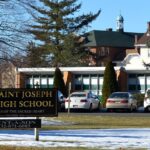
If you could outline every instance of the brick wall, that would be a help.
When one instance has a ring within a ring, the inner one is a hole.
[[[138,53],[139,52],[138,49],[126,49],[126,56],[129,54],[134,53]]]
[[[26,76],[25,74],[18,72],[16,73],[15,84],[15,88],[25,88]]]
[[[118,70],[116,72],[118,82],[119,90],[123,92],[127,91],[127,83],[128,85],[127,81],[127,77],[128,77],[126,72],[122,69]]]
[[[94,55],[95,54],[95,56],[93,55],[92,54],[89,58],[89,64],[92,64],[98,66],[102,66],[102,64],[103,64],[111,60],[111,61],[115,61],[122,60],[126,57],[126,49],[124,48],[107,47],[106,47],[98,47],[94,48],[90,48],[90,53],[91,51]],[[90,58],[93,57],[93,59]]]
[[[65,85],[68,87],[69,87],[69,83],[72,82],[72,73],[67,71],[65,72],[63,72]]]
[[[0,88],[15,88],[15,83],[14,80],[15,82],[16,68],[12,63],[7,62],[2,64],[1,63],[0,78]]]

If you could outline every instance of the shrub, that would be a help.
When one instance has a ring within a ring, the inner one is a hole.
[[[146,94],[137,93],[135,94],[134,95],[134,96],[137,101],[137,105],[138,107],[143,106],[144,96]]]
[[[58,89],[64,96],[67,96],[67,93],[65,85],[63,78],[63,75],[59,68],[57,67],[55,70],[54,76],[54,80],[53,87]]]
[[[111,61],[107,63],[104,73],[104,77],[102,91],[102,102],[104,107],[105,107],[106,101],[109,96],[112,92],[114,92],[118,91],[118,84],[116,78],[116,73],[114,69],[114,67]]]

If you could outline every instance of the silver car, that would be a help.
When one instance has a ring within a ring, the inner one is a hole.
[[[122,109],[127,110],[131,112],[132,112],[132,111],[137,109],[137,101],[131,93],[127,92],[115,92],[111,94],[107,100],[106,105],[107,112],[108,111],[112,111],[114,109]]]

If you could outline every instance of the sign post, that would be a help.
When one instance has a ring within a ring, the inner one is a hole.
[[[39,128],[34,128],[35,141],[39,141]],[[39,117],[36,117],[36,119],[39,119]]]
[[[34,128],[34,131],[35,141],[39,141],[39,129],[38,128]],[[36,89],[39,88],[39,83],[37,82],[35,86]],[[36,119],[39,119],[37,116]]]
[[[71,82],[69,82],[69,87],[68,92],[69,96],[68,103],[68,116],[70,113],[70,99],[71,87]]]

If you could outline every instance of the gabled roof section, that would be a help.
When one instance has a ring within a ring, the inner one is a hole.
[[[124,58],[123,63],[125,66],[132,66],[136,67],[143,66],[143,61],[140,55],[138,54],[140,53],[133,53],[129,54]]]
[[[85,44],[86,47],[94,47],[101,46],[116,47],[120,47],[133,48],[134,46],[135,39],[135,35],[139,36],[140,37],[144,34],[142,33],[136,33],[126,32],[110,31],[112,30],[108,31],[92,30],[94,31],[91,31],[85,34],[86,39]]]
[[[141,44],[139,45],[143,44],[141,45],[145,44],[143,45],[150,43],[150,33],[146,32],[138,41],[136,44],[137,45]]]
[[[136,44],[137,45],[146,45],[150,44],[150,22],[148,22],[147,25],[147,30],[145,34],[140,38],[139,39]]]

